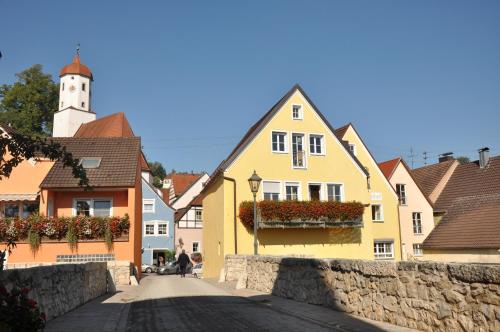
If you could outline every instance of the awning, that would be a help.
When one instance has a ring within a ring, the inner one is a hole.
[[[38,193],[19,193],[15,194],[0,194],[0,201],[36,201],[38,196]]]

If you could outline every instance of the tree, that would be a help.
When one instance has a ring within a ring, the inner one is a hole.
[[[5,84],[0,86],[0,122],[10,124],[15,127],[17,132],[29,136],[38,137],[42,137],[50,135],[52,131],[53,115],[58,109],[58,97],[59,86],[52,79],[52,75],[43,73],[41,65],[37,64],[15,75],[18,81],[11,85]]]
[[[455,159],[459,162],[460,165],[465,164],[470,162],[470,158],[466,156],[460,156]]]
[[[163,180],[166,176],[166,171],[162,164],[159,162],[155,161],[150,163],[149,164],[153,178],[153,185],[158,188],[162,188],[163,184],[162,182]]]

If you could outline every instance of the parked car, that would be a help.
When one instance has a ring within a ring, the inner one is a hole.
[[[141,268],[142,272],[150,273],[155,272],[156,272],[157,268],[155,264],[152,265],[148,264],[142,264]]]
[[[203,268],[203,264],[201,263],[199,263],[194,266],[192,270],[192,273],[195,278],[199,278],[202,277],[203,271],[202,273]]]
[[[179,265],[176,264],[176,262],[170,262],[163,266],[158,267],[157,271],[156,272],[161,275],[165,275],[178,274],[180,273],[180,269]],[[186,273],[191,273],[192,271],[192,264],[189,264],[186,269]]]

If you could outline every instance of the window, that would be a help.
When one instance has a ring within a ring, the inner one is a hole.
[[[93,215],[97,217],[110,217],[111,215],[111,201],[109,200],[94,200],[93,202],[94,204]]]
[[[71,76],[71,80],[74,80],[74,76]]]
[[[195,210],[195,221],[202,221],[202,210]]]
[[[37,203],[24,203],[23,206],[23,212],[22,217],[25,218],[26,218],[38,212],[39,206]]]
[[[158,223],[158,235],[167,235],[167,223]]]
[[[193,242],[192,245],[192,252],[194,252],[192,253],[199,252],[199,242]]]
[[[269,200],[278,201],[280,198],[280,182],[263,181],[263,190],[264,200]]]
[[[99,167],[101,162],[101,158],[87,157],[85,157],[80,159],[79,164],[80,165],[85,169],[92,169],[97,168]]]
[[[311,201],[318,201],[322,198],[320,196],[321,188],[321,184],[309,184],[309,197]]]
[[[293,162],[293,166],[297,168],[305,168],[306,163],[305,162],[304,139],[304,135],[302,134],[292,134],[292,142]]]
[[[63,92],[65,88],[65,84],[63,83],[62,83],[62,90]]]
[[[413,244],[413,252],[414,256],[423,256],[423,252],[422,245],[420,244]]]
[[[84,83],[82,83],[82,91],[86,91],[86,84]]]
[[[323,143],[323,135],[310,135],[309,140],[310,138],[310,153],[312,154],[319,155],[324,154]]]
[[[406,189],[406,185],[404,184],[396,184],[396,191],[401,205],[405,205],[407,204]]]
[[[4,217],[9,218],[19,217],[19,205],[17,204],[5,204],[4,207]]]
[[[348,145],[350,152],[354,154],[355,156],[356,154],[356,145],[354,144],[349,143]]]
[[[155,200],[153,199],[143,199],[143,212],[146,213],[154,213],[155,211]]]
[[[85,102],[82,102],[81,105],[81,107],[85,107]]]
[[[86,216],[107,217],[112,216],[112,199],[74,199],[74,210],[73,214],[76,216]]]
[[[275,152],[287,153],[286,133],[282,132],[272,132],[272,151]]]
[[[371,200],[376,201],[382,201],[382,193],[378,192],[371,192],[370,195]]]
[[[153,224],[145,224],[145,234],[148,235],[154,235],[155,233],[155,225]]]
[[[79,216],[90,216],[90,207],[91,201],[89,200],[77,200],[76,203],[76,215]]]
[[[285,186],[286,196],[286,200],[299,200],[299,184],[297,183],[286,183]]]
[[[294,120],[298,120],[303,119],[302,106],[303,105],[293,105],[292,108],[292,117]]]
[[[342,185],[340,184],[327,184],[327,197],[328,201],[336,201],[340,202],[343,201],[342,194]]]
[[[61,100],[61,106],[62,108],[64,104]]]
[[[422,230],[421,213],[419,212],[413,212],[412,214],[413,226],[413,230],[414,234],[418,235],[422,234]]]
[[[389,259],[394,258],[393,245],[393,241],[378,241],[374,242],[374,253],[375,259]]]
[[[372,204],[372,220],[375,221],[383,221],[383,210],[382,205],[378,204]]]

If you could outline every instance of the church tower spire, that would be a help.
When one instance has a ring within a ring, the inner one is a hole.
[[[54,115],[53,137],[72,137],[81,124],[96,120],[96,115],[91,109],[91,85],[93,81],[93,75],[89,68],[80,62],[80,45],[78,44],[74,58],[72,63],[63,67],[60,72],[60,86],[59,109]]]

